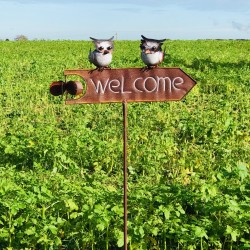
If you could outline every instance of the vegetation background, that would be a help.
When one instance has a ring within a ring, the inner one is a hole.
[[[64,105],[64,97],[55,97],[49,94],[49,86],[52,81],[63,80],[64,69],[92,68],[87,59],[88,51],[92,44],[87,41],[0,41],[0,48],[0,249],[122,249],[123,241],[123,223],[122,122],[122,104],[74,105]],[[167,55],[162,67],[179,67],[196,80],[197,84],[183,100],[178,102],[144,103],[132,103],[128,105],[129,184],[128,191],[129,249],[190,249],[250,249],[250,177],[249,173],[250,151],[250,41],[219,40],[175,41],[165,41]],[[140,58],[139,41],[115,41],[115,49],[112,68],[144,67]]]

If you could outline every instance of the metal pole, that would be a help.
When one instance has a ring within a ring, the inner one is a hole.
[[[126,99],[123,103],[123,141],[123,153],[124,159],[123,164],[124,184],[123,182],[124,194],[123,200],[124,208],[124,250],[127,250],[127,104]]]

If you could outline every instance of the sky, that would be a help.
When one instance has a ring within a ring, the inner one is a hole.
[[[250,39],[250,0],[0,0],[0,40],[8,39],[12,40],[19,35],[24,35],[30,40],[36,39],[57,40],[89,40],[89,36],[101,39],[111,38],[114,35],[117,40],[139,40],[141,34],[149,38],[164,39],[164,38],[173,40],[178,39],[190,40],[197,39]]]

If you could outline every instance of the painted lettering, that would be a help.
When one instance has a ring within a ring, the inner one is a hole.
[[[97,93],[99,93],[104,94],[109,81],[109,77],[104,84],[103,82],[102,84],[101,80],[97,80],[97,83],[95,83],[91,78],[90,80],[93,85],[94,85],[96,92]]]
[[[131,91],[125,90],[124,78],[122,75],[121,88],[121,94],[129,93],[133,93]]]
[[[157,88],[158,84],[155,79],[154,77],[147,77],[144,81],[144,88],[146,92],[154,92]],[[150,90],[149,85],[152,85],[149,83],[153,83],[154,87],[151,89]]]
[[[127,93],[131,93],[131,91],[127,90],[125,90],[124,78],[123,75],[119,81],[119,79],[115,79],[109,80],[109,78],[105,81],[97,80],[97,82],[96,82],[92,79],[90,79],[90,81],[94,86],[95,90],[97,94],[105,94],[105,92],[109,91],[113,93],[119,93],[123,94]]]
[[[177,90],[181,90],[182,89],[178,88],[178,86],[183,84],[184,82],[183,78],[179,77],[175,77],[173,80],[173,84],[172,84],[175,89]]]
[[[154,76],[156,77],[149,76],[145,78],[141,77],[139,77],[132,81],[132,85],[129,83],[125,83],[125,80],[123,76],[119,79],[111,79],[111,80],[108,78],[104,80],[96,80],[90,79],[90,81],[94,86],[95,90],[97,94],[104,94],[107,92],[109,92],[117,94],[123,94],[135,92],[157,93],[158,92],[167,92],[172,93],[173,90],[178,91],[182,90],[181,85],[184,84],[184,79],[181,77],[176,77],[172,79],[169,77],[164,77]]]
[[[163,89],[161,90],[165,92],[167,88],[166,87],[167,84],[169,86],[168,90],[169,88],[169,92],[171,92],[171,87],[172,83],[170,78],[168,77],[158,77],[157,75],[157,80],[158,86],[157,91],[160,91],[161,89],[159,88],[161,88]]]
[[[109,90],[114,93],[120,93],[121,85],[120,81],[118,79],[114,79],[110,81],[109,84]],[[116,88],[116,92],[115,90]]]
[[[138,92],[143,92],[143,90],[139,89],[137,83],[139,80],[144,79],[141,77],[137,78],[136,78],[133,83],[133,85],[134,89],[140,91]]]

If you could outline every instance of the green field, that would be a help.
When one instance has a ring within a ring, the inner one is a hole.
[[[0,41],[0,249],[8,250],[51,249],[85,249],[98,250],[123,248],[123,122],[122,104],[108,104],[64,105],[65,97],[53,97],[49,91],[50,83],[57,80],[64,80],[63,71],[67,69],[94,68],[87,60],[89,48],[94,46],[88,41],[28,41],[22,42]],[[217,40],[183,41],[165,41],[167,55],[162,67],[179,67],[196,80],[197,84],[183,100],[178,102],[128,103],[128,230],[130,250],[221,249],[250,249],[250,58],[250,41]],[[112,68],[139,67],[144,66],[140,58],[139,41],[116,41]]]

